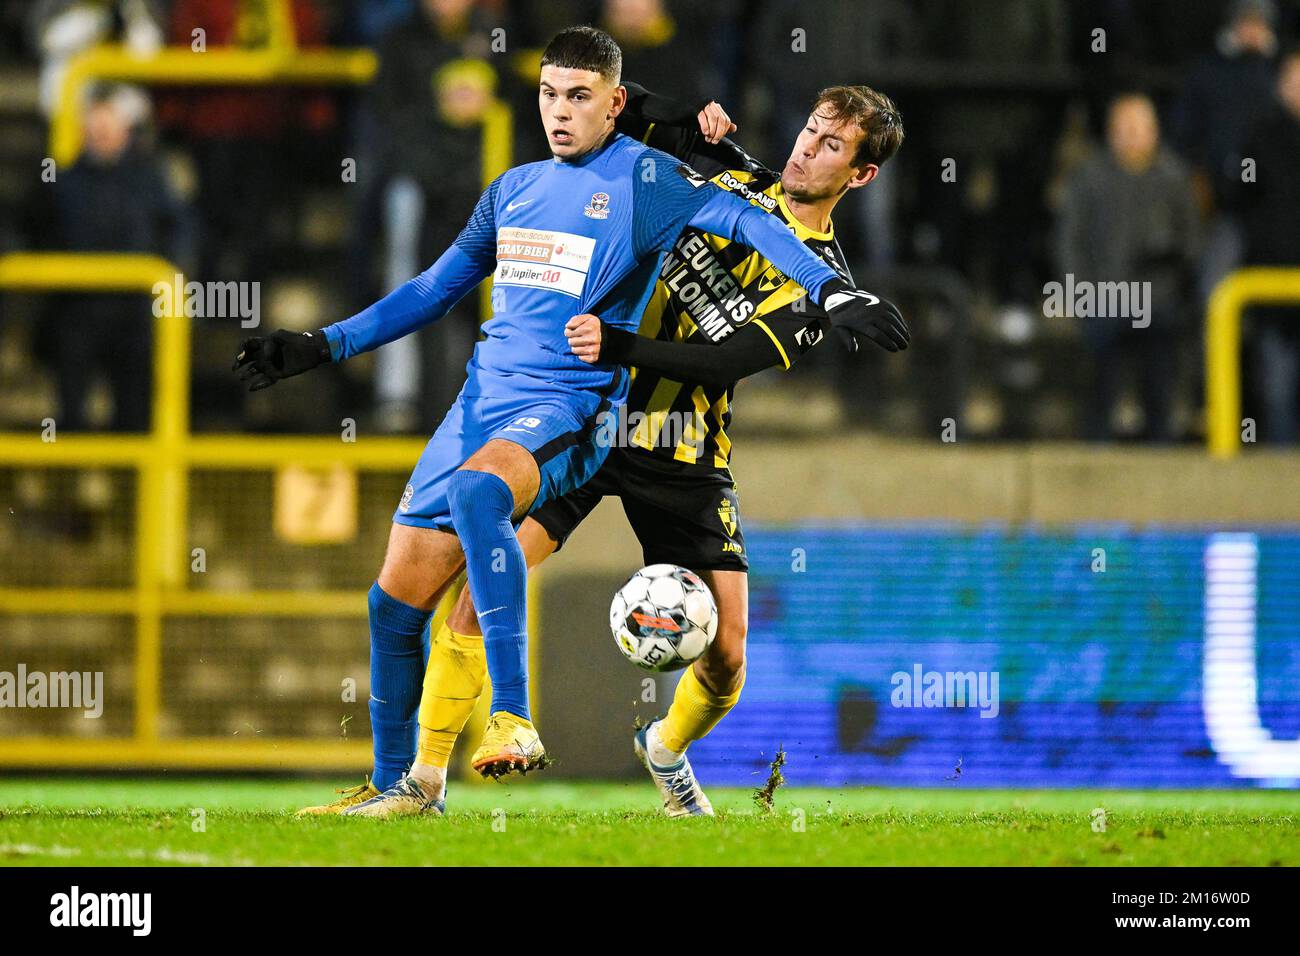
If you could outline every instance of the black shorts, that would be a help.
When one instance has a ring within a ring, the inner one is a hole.
[[[593,478],[576,490],[548,502],[530,514],[560,546],[605,496],[618,497],[642,549],[645,564],[670,563],[696,571],[714,570],[747,571],[748,565],[740,522],[738,496],[730,471],[668,460],[638,449],[614,448]]]

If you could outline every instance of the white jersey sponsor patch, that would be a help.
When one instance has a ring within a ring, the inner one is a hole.
[[[497,267],[494,281],[498,284],[548,289],[579,298],[590,267],[596,240],[590,237],[555,231],[502,227],[497,232]]]

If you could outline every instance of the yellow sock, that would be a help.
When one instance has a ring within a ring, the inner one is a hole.
[[[744,684],[744,674],[738,687],[728,696],[716,696],[699,681],[692,666],[686,670],[677,685],[672,703],[666,716],[658,729],[660,740],[671,750],[678,753],[684,752],[689,744],[706,736],[737,702]]]
[[[444,621],[431,644],[429,661],[425,677],[419,713],[420,731],[418,745],[417,762],[447,769],[455,742],[472,713],[483,690],[486,677],[486,661],[483,637],[476,635],[465,635],[453,632]]]

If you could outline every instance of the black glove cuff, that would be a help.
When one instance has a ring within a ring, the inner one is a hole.
[[[841,278],[835,277],[824,282],[818,291],[817,297],[815,301],[819,307],[824,307],[826,300],[834,293],[839,292],[852,291],[852,287]]]
[[[313,332],[313,337],[319,341],[319,349],[318,353],[321,364],[333,362],[332,350],[328,339],[323,329]]]
[[[599,361],[615,364],[628,364],[637,335],[637,333],[615,328],[601,321],[601,343]]]

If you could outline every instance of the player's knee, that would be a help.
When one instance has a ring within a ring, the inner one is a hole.
[[[470,588],[466,585],[462,590],[452,611],[447,620],[448,627],[457,634],[474,635],[479,634],[479,625],[473,604]]]
[[[722,658],[738,666],[743,666],[747,633],[747,622],[744,617],[725,613],[720,616],[714,643],[718,649]]]
[[[448,478],[447,489],[447,498],[450,509],[453,514],[464,511],[470,506],[475,482],[474,477],[474,472],[463,470],[458,470]]]
[[[744,658],[742,653],[738,661],[731,659],[724,661],[704,662],[702,675],[697,672],[698,679],[712,695],[719,697],[728,697],[736,693],[744,684]]]
[[[720,680],[728,685],[733,685],[739,682],[744,672],[746,660],[745,650],[743,644],[738,647],[724,649],[717,662],[716,670]]]
[[[395,585],[390,581],[387,586],[381,577],[372,585],[368,593],[368,614],[372,627],[372,643],[384,627],[394,627],[394,612],[400,620],[406,616],[408,607],[413,611],[428,610],[427,603],[416,590]],[[381,625],[380,630],[376,630],[375,624]]]
[[[734,692],[743,681],[746,660],[743,624],[727,626],[727,622],[720,622],[713,646],[702,662],[707,684],[714,693],[724,696]]]
[[[395,554],[391,544],[376,579],[376,583],[386,594],[399,600],[407,601],[409,595],[408,590],[409,574],[405,573],[401,556]]]
[[[408,562],[389,556],[385,560],[376,582],[383,593],[396,600],[414,607],[425,607],[430,605],[431,599],[430,589],[424,575],[420,574],[418,568]],[[371,613],[373,617],[374,609],[372,599]]]
[[[509,514],[513,506],[513,497],[508,487],[502,479],[494,474],[462,468],[454,473],[448,480],[447,487],[448,502],[453,516],[468,514],[471,510],[504,511]]]
[[[413,530],[395,524],[392,529],[384,557],[376,582],[383,592],[394,599],[412,606],[424,607],[429,595],[427,574],[420,574],[419,541]]]

